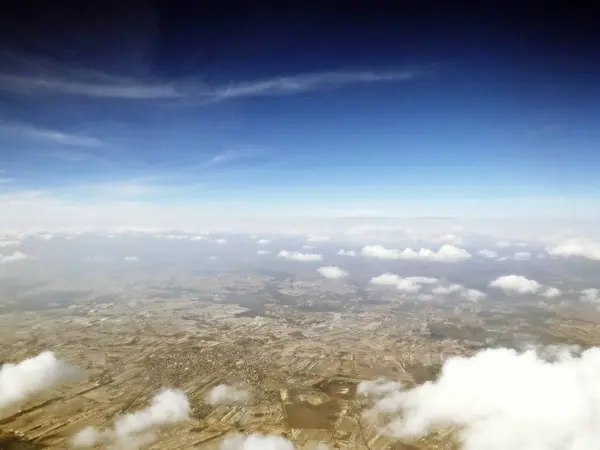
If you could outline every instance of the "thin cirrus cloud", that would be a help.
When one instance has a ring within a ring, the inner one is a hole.
[[[91,147],[98,147],[103,145],[103,141],[97,138],[83,135],[62,132],[57,130],[36,127],[28,124],[14,123],[6,123],[0,123],[0,132],[8,133],[35,140],[48,142],[60,145],[70,146]]]
[[[45,93],[112,99],[137,100],[194,98],[208,102],[218,102],[243,98],[292,95],[353,84],[361,84],[409,81],[417,77],[417,72],[413,70],[399,71],[353,71],[308,73],[276,77],[261,80],[240,82],[219,86],[209,86],[197,83],[145,83],[126,81],[108,76],[97,77],[85,80],[74,77],[69,78],[23,74],[0,74],[0,90],[24,93]]]

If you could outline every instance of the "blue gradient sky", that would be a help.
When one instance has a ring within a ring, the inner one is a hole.
[[[526,20],[516,23],[494,22],[491,12],[487,21],[430,18],[419,11],[405,12],[404,22],[371,13],[360,25],[352,25],[366,10],[349,11],[346,21],[326,15],[256,15],[253,27],[251,18],[225,16],[223,11],[195,22],[202,10],[186,11],[148,4],[142,12],[137,8],[94,18],[71,17],[80,27],[51,28],[41,18],[20,21],[4,32],[0,81],[0,195],[4,200],[32,194],[63,202],[94,204],[128,201],[178,205],[212,205],[220,212],[271,213],[275,210],[373,210],[373,215],[511,215],[511,205],[519,203],[513,214],[569,217],[575,214],[600,215],[600,95],[598,63],[590,58],[593,41],[588,34],[569,35],[569,19],[549,34],[539,32],[543,24],[553,25],[552,10],[535,28]],[[19,23],[28,39],[15,38],[14,29]],[[115,20],[130,24],[128,31],[114,25]],[[78,45],[66,45],[73,35]]]

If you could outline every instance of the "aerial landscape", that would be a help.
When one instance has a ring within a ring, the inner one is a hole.
[[[502,7],[470,2],[448,11],[435,2],[405,3],[394,12],[378,4],[324,5],[200,4],[140,0],[132,2],[30,4],[10,1],[0,7],[0,450],[56,449],[171,450],[587,450],[600,447],[600,163],[598,30],[589,12],[551,1],[542,12],[533,2],[504,2]]]

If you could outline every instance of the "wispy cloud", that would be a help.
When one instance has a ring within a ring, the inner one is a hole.
[[[0,74],[0,89],[13,92],[31,93],[35,92],[58,93],[71,95],[104,98],[114,98],[138,100],[153,99],[178,98],[183,96],[174,87],[168,84],[154,84],[111,82],[76,81],[67,79],[49,78],[27,75]]]
[[[409,81],[419,76],[419,72],[411,70],[381,72],[375,71],[352,71],[307,73],[276,77],[259,80],[236,82],[221,86],[212,86],[197,82],[143,83],[119,79],[108,76],[95,76],[91,79],[80,79],[78,74],[68,77],[30,75],[0,74],[0,90],[24,93],[48,93],[92,97],[137,100],[160,99],[194,99],[204,102],[219,102],[243,98],[271,96],[285,96],[355,84]]]
[[[239,160],[251,158],[259,155],[263,153],[262,151],[255,149],[245,149],[241,150],[230,150],[219,153],[215,155],[203,163],[201,167],[206,168],[224,165]]]
[[[210,94],[213,100],[218,101],[247,97],[291,95],[351,84],[405,81],[414,79],[417,74],[413,71],[399,71],[397,72],[333,72],[313,73],[279,77],[262,80],[232,84],[214,89]]]
[[[67,146],[98,147],[104,145],[100,139],[83,135],[69,133],[65,133],[60,131],[36,127],[28,124],[12,123],[0,123],[0,131],[21,135],[28,138],[49,141],[58,144]]]

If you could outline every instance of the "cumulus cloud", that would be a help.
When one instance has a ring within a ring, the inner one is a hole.
[[[295,447],[292,442],[287,439],[280,436],[266,436],[258,434],[245,435],[239,434],[233,434],[226,437],[222,442],[220,446],[221,450],[295,450]]]
[[[266,245],[270,244],[270,241],[267,239],[261,239],[257,241],[257,244],[262,245]]]
[[[519,293],[521,294],[534,293],[538,292],[542,287],[542,285],[536,281],[519,275],[505,275],[507,276],[502,276],[490,282],[489,286],[499,288],[507,292],[509,291]]]
[[[118,448],[136,449],[152,442],[156,439],[154,432],[157,428],[185,421],[189,419],[190,408],[188,399],[185,393],[178,389],[163,389],[155,395],[148,407],[139,411],[127,414],[116,418],[113,429],[104,430],[100,431],[93,427],[85,427],[73,437],[71,443],[75,447],[92,447],[100,443],[105,443]]]
[[[438,286],[432,289],[432,294],[439,295],[444,295],[456,293],[461,297],[467,300],[474,302],[481,300],[488,295],[478,290],[473,289],[469,289],[459,284],[452,283],[446,286]]]
[[[443,295],[460,291],[464,289],[464,287],[458,284],[451,284],[447,286],[439,286],[433,289],[431,293],[438,295]]]
[[[269,254],[269,251],[265,250],[258,250],[256,253],[259,255],[265,255]]]
[[[349,256],[356,256],[356,251],[352,250],[350,250],[340,249],[337,253],[338,255]]]
[[[84,374],[80,368],[58,358],[50,351],[45,351],[36,356],[16,364],[6,363],[0,367],[0,409],[20,403],[41,392],[64,384],[82,379]]]
[[[531,253],[529,252],[518,252],[513,255],[513,256],[515,260],[527,260],[531,259]]]
[[[562,293],[559,289],[552,287],[548,288],[541,294],[545,297],[548,298],[555,298],[561,295],[562,295]]]
[[[484,249],[478,252],[479,255],[486,258],[493,259],[498,257],[498,253],[492,250]]]
[[[581,291],[581,293],[580,300],[585,302],[594,303],[600,303],[600,290],[596,288],[589,288]]]
[[[436,284],[440,281],[436,278],[416,276],[410,277],[401,277],[397,275],[389,273],[385,273],[370,280],[370,284],[394,286],[399,290],[408,293],[415,293],[421,290],[424,285]]]
[[[316,269],[323,277],[331,279],[337,279],[342,278],[348,276],[348,271],[347,271],[335,266],[326,266]]]
[[[382,259],[425,260],[451,262],[457,262],[466,260],[471,258],[471,254],[464,249],[447,244],[440,247],[438,251],[423,248],[418,251],[408,248],[401,251],[397,249],[388,249],[381,245],[371,245],[365,246],[362,250],[363,257],[364,256]]]
[[[0,254],[0,264],[6,264],[27,260],[32,258],[28,255],[20,251],[16,251],[10,255],[4,255]]]
[[[322,261],[322,255],[318,254],[310,253],[292,252],[283,250],[279,252],[278,257],[290,260],[301,261]]]
[[[580,240],[576,239],[570,239],[560,243],[557,245],[546,249],[550,255],[559,256],[579,256],[594,260],[600,260],[600,243]]]
[[[472,289],[467,289],[462,291],[459,295],[465,299],[471,301],[476,302],[482,300],[487,297],[487,294],[478,290]]]
[[[213,387],[206,396],[206,401],[212,405],[225,405],[238,404],[246,402],[250,399],[250,393],[246,390],[240,389],[236,387],[224,384],[220,384],[220,385]]]
[[[199,236],[194,236],[189,239],[192,241],[198,241],[207,240],[207,238],[203,236],[197,235]]]
[[[393,391],[382,398],[365,414],[366,418],[385,416],[391,418],[382,430],[386,434],[400,438],[414,438],[440,428],[454,428],[463,448],[470,450],[556,450],[582,450],[600,447],[600,410],[597,406],[600,402],[600,392],[597,381],[600,376],[600,348],[593,348],[585,351],[579,356],[572,354],[567,349],[545,353],[532,350],[521,352],[502,348],[484,350],[471,357],[452,357],[446,360],[438,379],[410,389]]]
[[[215,240],[215,243],[218,244],[227,244],[228,241],[225,239],[222,238],[220,239]]]
[[[501,247],[502,248],[509,247],[512,245],[511,242],[504,240],[500,240],[495,243],[496,248],[497,247]]]

